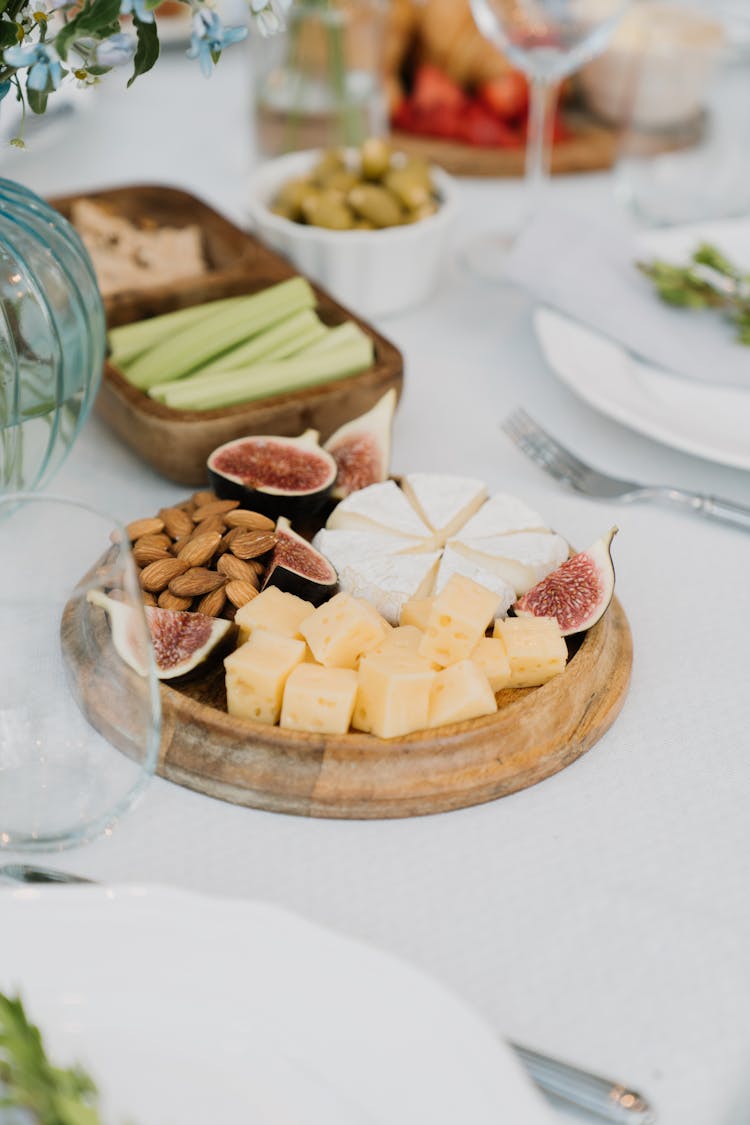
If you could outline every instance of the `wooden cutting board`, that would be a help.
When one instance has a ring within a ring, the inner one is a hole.
[[[437,139],[396,131],[392,138],[396,150],[438,165],[453,175],[473,177],[523,177],[525,170],[525,148],[485,148],[454,141]],[[551,174],[566,174],[606,170],[612,166],[616,157],[618,136],[615,130],[584,116],[577,115],[569,120],[570,136],[552,147]]]
[[[540,688],[507,690],[498,694],[498,714],[386,741],[356,732],[342,736],[324,736],[295,732],[231,717],[226,713],[222,666],[179,688],[161,684],[163,726],[158,772],[163,777],[207,795],[241,805],[278,812],[319,817],[358,819],[396,818],[443,812],[490,801],[537,783],[571,764],[601,738],[619,714],[628,688],[632,659],[631,634],[623,609],[615,599],[601,621],[587,633],[572,654],[565,672]],[[117,716],[109,711],[109,695],[100,669],[112,663],[100,659],[102,648],[112,644],[103,611],[79,601],[68,604],[61,627],[62,643],[81,701],[91,722],[105,734],[117,728]]]

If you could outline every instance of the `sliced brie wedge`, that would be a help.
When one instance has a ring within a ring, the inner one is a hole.
[[[439,551],[417,555],[404,555],[372,556],[359,562],[357,566],[344,566],[339,572],[339,583],[341,588],[353,596],[367,599],[387,621],[397,626],[403,604],[411,599],[425,597],[432,591],[440,557]]]
[[[547,527],[542,517],[521,500],[509,494],[499,493],[492,495],[468,522],[462,524],[460,537],[464,543],[472,539],[530,531],[548,531]]]
[[[413,473],[406,476],[402,483],[403,491],[417,513],[439,538],[441,545],[461,528],[487,499],[487,490],[484,482],[472,478],[426,473]]]
[[[371,531],[410,538],[414,540],[432,539],[431,529],[419,517],[397,484],[391,479],[354,492],[336,506],[326,524],[327,530]]]
[[[516,596],[521,596],[559,566],[569,556],[569,546],[562,537],[553,533],[520,533],[468,540],[453,539],[449,546],[477,566],[499,575],[514,588]]]

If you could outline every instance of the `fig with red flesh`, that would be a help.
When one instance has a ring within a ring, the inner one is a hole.
[[[615,575],[611,557],[611,542],[618,529],[614,527],[588,550],[574,555],[519,599],[512,608],[517,616],[555,617],[564,636],[582,632],[597,623],[608,608],[614,593]]]
[[[237,632],[237,627],[227,620],[208,617],[202,614],[145,606],[145,614],[151,637],[158,678],[164,680],[185,676],[230,647]],[[88,600],[104,609],[109,617],[112,640],[116,651],[132,669],[142,675],[148,674],[147,655],[139,649],[141,632],[133,628],[133,607],[97,591],[90,591]]]
[[[317,606],[330,599],[338,590],[338,576],[332,564],[306,540],[294,531],[286,518],[280,517],[275,528],[277,538],[262,588],[272,585],[287,593],[291,593]]]
[[[381,398],[371,410],[341,426],[326,442],[324,448],[333,455],[338,467],[338,476],[333,495],[336,499],[343,499],[352,492],[385,480],[389,471],[392,421],[396,403],[396,391],[392,388]]]
[[[331,495],[337,476],[337,467],[333,456],[319,445],[317,431],[309,430],[297,438],[267,435],[250,436],[229,442],[215,449],[208,459],[208,473],[212,487],[219,498],[238,500],[242,506],[275,519],[282,515],[292,519],[307,519],[319,511]]]

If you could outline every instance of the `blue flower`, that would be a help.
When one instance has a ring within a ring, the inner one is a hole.
[[[194,14],[191,45],[186,55],[192,59],[199,59],[201,70],[208,77],[211,73],[213,64],[224,48],[245,38],[247,34],[247,27],[225,28],[216,12],[203,8]]]
[[[5,48],[3,55],[4,63],[16,69],[29,67],[26,83],[28,89],[40,92],[48,93],[57,88],[62,78],[62,68],[54,49],[40,42],[34,45]]]
[[[10,90],[11,86],[11,81],[5,81],[0,84],[0,102],[5,97]]]
[[[110,36],[96,45],[96,62],[98,66],[113,67],[125,64],[130,62],[135,52],[136,46],[132,36],[122,32]]]
[[[147,0],[122,0],[120,11],[122,15],[131,15],[143,23],[154,23],[154,15],[153,11],[147,7]]]

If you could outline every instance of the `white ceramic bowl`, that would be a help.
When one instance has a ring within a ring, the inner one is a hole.
[[[688,121],[699,113],[724,41],[721,24],[699,12],[666,3],[638,3],[627,12],[608,49],[581,69],[579,79],[587,104],[605,121],[617,125],[628,123],[631,127],[652,130],[668,129]]]
[[[409,225],[370,231],[362,230],[336,231],[300,224],[271,213],[269,207],[278,190],[287,180],[306,175],[320,157],[320,152],[306,151],[288,154],[265,163],[252,177],[250,187],[250,215],[256,231],[264,241],[292,261],[303,274],[318,282],[343,304],[364,317],[376,317],[397,312],[415,305],[429,297],[437,284],[445,257],[450,229],[457,210],[457,188],[450,176],[435,167],[431,171],[440,201],[439,209],[434,215]]]

